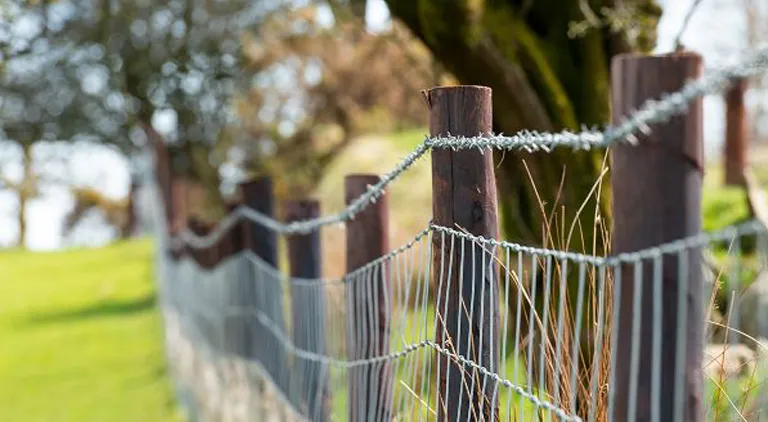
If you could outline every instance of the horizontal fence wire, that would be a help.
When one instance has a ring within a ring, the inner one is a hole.
[[[407,244],[340,279],[292,279],[248,251],[229,258],[211,270],[200,268],[192,258],[167,259],[162,285],[167,325],[173,327],[177,363],[194,359],[178,353],[199,354],[195,359],[211,362],[237,362],[269,387],[249,404],[252,408],[265,400],[281,404],[282,418],[297,420],[348,420],[350,400],[360,414],[375,408],[378,416],[367,420],[435,420],[439,403],[436,381],[447,366],[438,364],[441,356],[449,360],[458,388],[489,390],[500,420],[629,421],[638,411],[637,384],[642,377],[638,359],[640,344],[631,340],[628,345],[632,363],[630,393],[621,407],[630,411],[627,415],[612,414],[616,406],[613,385],[619,322],[614,308],[622,289],[634,288],[631,330],[633,340],[646,323],[660,332],[663,292],[660,287],[663,266],[674,264],[680,277],[708,263],[702,256],[715,255],[729,271],[708,272],[707,310],[708,336],[723,348],[708,350],[703,369],[710,386],[727,383],[750,372],[731,368],[725,362],[734,339],[740,336],[722,316],[738,311],[717,306],[727,295],[746,296],[736,280],[765,271],[767,234],[763,225],[752,222],[615,257],[598,257],[486,239],[444,227],[430,226]],[[498,278],[489,285],[473,278],[460,281],[472,289],[459,300],[465,316],[459,318],[459,335],[443,346],[435,339],[447,313],[448,296],[441,296],[441,284],[451,277],[451,270],[470,275],[461,265],[499,267]],[[498,312],[490,331],[499,333],[472,345],[477,327],[468,323],[484,312]],[[738,416],[742,411],[715,394],[707,396],[707,411]],[[471,354],[473,346],[500,356],[497,364],[481,365]],[[482,288],[490,288],[492,301],[477,309],[469,308],[464,296],[485,295]],[[652,368],[642,368],[653,375],[661,372],[661,338],[654,338]],[[644,294],[653,298],[654,317],[649,320],[638,317]],[[767,367],[758,369],[755,357],[750,384],[758,385],[768,379]],[[350,379],[367,380],[365,391],[349,391]],[[205,381],[195,373],[182,374],[187,386]],[[388,326],[378,327],[374,317],[381,311],[387,315]],[[675,329],[682,333],[691,322],[678,317]],[[740,403],[750,403],[756,399],[743,389]],[[377,296],[377,286],[382,283],[390,288],[385,295]],[[627,286],[628,274],[644,282]],[[673,383],[675,397],[682,397],[680,383]],[[360,397],[375,390],[387,397]],[[255,383],[246,377],[240,382],[246,387]],[[207,394],[197,392],[199,401],[210,399]],[[471,391],[458,397],[474,397],[479,393]],[[657,387],[661,378],[651,380]],[[369,305],[355,306],[361,300]]]
[[[710,70],[701,77],[685,84],[679,91],[666,94],[659,99],[646,101],[643,106],[623,119],[622,124],[607,127],[604,131],[590,130],[579,132],[564,131],[556,133],[545,133],[523,130],[511,136],[489,134],[469,137],[447,135],[427,138],[413,151],[401,160],[394,169],[384,175],[363,194],[356,198],[341,212],[315,218],[284,223],[242,205],[226,216],[210,234],[199,235],[187,229],[171,240],[176,246],[183,244],[196,248],[204,248],[213,244],[241,218],[245,218],[281,234],[309,233],[327,225],[338,224],[348,221],[384,194],[384,189],[431,149],[488,149],[535,151],[550,151],[554,148],[563,147],[575,150],[585,150],[608,147],[619,142],[638,143],[635,133],[650,133],[652,124],[659,123],[686,112],[691,102],[701,96],[723,92],[731,86],[734,80],[763,73],[768,69],[768,47],[763,47],[747,53],[733,64]]]
[[[281,235],[304,234],[350,220],[384,194],[384,188],[430,150],[435,148],[546,151],[559,147],[583,150],[608,147],[619,142],[637,143],[636,132],[648,133],[651,125],[685,112],[693,99],[727,89],[732,80],[763,72],[768,66],[768,49],[759,49],[732,65],[711,71],[658,100],[649,101],[616,126],[600,131],[541,133],[524,131],[512,136],[430,137],[340,213],[285,224],[245,206],[236,208],[205,236],[186,229],[171,238],[160,222],[159,274],[167,351],[179,394],[196,420],[359,420],[388,421],[434,420],[459,408],[456,420],[660,421],[662,403],[674,403],[674,422],[687,420],[684,394],[691,379],[684,364],[690,324],[705,324],[707,331],[701,374],[706,377],[705,408],[707,419],[742,420],[757,414],[768,372],[757,356],[767,345],[748,333],[757,331],[744,312],[756,312],[762,303],[755,289],[767,282],[768,242],[765,226],[755,221],[666,243],[631,253],[599,256],[521,245],[431,224],[405,245],[337,279],[292,278],[250,251],[238,252],[209,269],[197,262],[193,251],[213,247],[244,218]],[[706,303],[689,303],[686,289],[696,287],[703,279]],[[699,306],[705,309],[704,321],[687,321],[687,308]],[[663,373],[673,358],[677,373]],[[669,285],[681,286],[681,291],[669,292]]]

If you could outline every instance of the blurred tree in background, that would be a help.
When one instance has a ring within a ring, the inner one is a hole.
[[[366,0],[291,1],[287,0],[172,0],[160,3],[143,0],[66,0],[29,2],[14,0],[0,6],[0,41],[3,58],[3,126],[5,138],[22,146],[41,141],[87,140],[112,145],[134,160],[144,146],[155,143],[168,147],[172,174],[202,187],[206,195],[198,214],[214,218],[222,213],[225,182],[256,174],[278,174],[280,193],[300,195],[310,192],[332,158],[362,132],[402,129],[425,124],[426,111],[417,92],[445,80],[444,69],[462,83],[487,85],[494,89],[496,131],[579,129],[581,125],[600,125],[608,121],[608,66],[614,54],[652,49],[659,9],[653,0],[502,1],[385,0],[395,18],[389,31],[369,32],[364,23]],[[601,174],[602,154],[559,151],[552,154],[513,153],[515,159],[499,159],[498,173],[503,227],[508,237],[525,242],[542,242],[545,232],[559,240],[558,247],[565,247],[577,214],[593,219],[598,209],[606,216],[605,200],[595,200],[594,184]],[[593,249],[593,221],[585,220],[570,243],[571,249]],[[26,183],[5,184],[29,197],[36,193],[34,172],[25,172]]]
[[[172,172],[205,185],[214,205],[220,197],[214,146],[233,120],[229,102],[239,80],[240,37],[245,29],[251,28],[271,10],[281,5],[279,1],[252,2],[244,1],[215,2],[183,0],[158,3],[145,1],[71,0],[67,1],[9,2],[3,3],[0,34],[3,50],[3,126],[5,139],[23,146],[26,168],[32,169],[31,143],[45,140],[70,141],[84,139],[117,147],[130,159],[136,159],[149,141],[161,142],[167,145],[173,159]],[[35,174],[27,170],[17,189],[26,199],[36,192]],[[75,211],[86,202],[92,203],[94,195],[76,195],[84,190],[75,187]],[[162,137],[152,125],[164,112],[166,123]],[[20,223],[23,243],[23,218],[25,201],[20,200]],[[99,202],[106,213],[112,201],[102,198]]]
[[[426,114],[417,91],[435,83],[442,73],[433,66],[430,52],[399,25],[384,34],[366,32],[365,22],[322,1],[295,2],[286,0],[230,0],[224,1],[180,0],[158,3],[142,0],[64,0],[31,2],[19,0],[0,6],[0,40],[3,48],[2,89],[8,98],[3,103],[5,139],[25,147],[28,171],[21,182],[7,180],[3,187],[17,190],[24,199],[34,197],[37,177],[32,173],[31,144],[42,141],[88,141],[114,146],[134,164],[141,159],[142,149],[155,143],[168,150],[171,175],[206,193],[190,212],[204,218],[216,219],[224,210],[223,183],[256,174],[277,174],[279,193],[297,195],[311,191],[334,156],[360,134],[373,130],[382,132],[424,125]],[[70,231],[91,209],[100,208],[107,221],[114,220],[116,206],[130,202],[98,195],[98,190],[71,186],[75,203],[64,225]],[[20,215],[24,214],[25,200],[20,200]]]
[[[415,92],[432,81],[429,53],[404,34],[381,36],[369,34],[359,22],[345,24],[332,14],[327,22],[318,21],[319,1],[298,8],[292,2],[275,0],[210,2],[187,0],[161,6],[148,2],[97,2],[90,5],[103,16],[94,27],[95,38],[116,64],[113,78],[133,104],[134,119],[148,140],[167,143],[172,163],[172,173],[204,188],[206,198],[191,205],[190,213],[213,220],[223,212],[222,177],[237,178],[262,173],[278,175],[280,191],[301,194],[311,191],[324,169],[336,153],[366,128],[365,120],[398,122],[380,130],[390,130],[398,125],[423,124],[424,113]],[[152,126],[153,119],[160,113],[171,110],[177,124],[174,131],[161,137]],[[408,62],[408,71],[391,72]],[[366,60],[366,72],[360,72],[360,60]]]
[[[246,135],[237,146],[243,153],[241,165],[248,173],[261,172],[278,175],[278,193],[290,191],[292,196],[304,196],[313,191],[327,167],[337,154],[358,136],[372,132],[384,133],[425,126],[426,112],[418,91],[437,82],[441,73],[433,68],[431,56],[426,48],[398,24],[389,32],[377,35],[366,31],[364,22],[354,17],[336,13],[333,22],[322,21],[317,4],[274,16],[265,22],[257,32],[244,38],[245,70],[254,75],[252,85],[246,96],[236,96],[236,102]]]
[[[209,206],[196,212],[213,217],[221,212],[222,197],[220,191],[221,179],[218,169],[224,161],[223,152],[217,146],[228,136],[235,117],[229,104],[233,94],[242,88],[240,39],[245,31],[254,30],[267,15],[283,7],[285,2],[276,0],[268,1],[232,0],[215,2],[192,0],[174,0],[169,2],[92,0],[80,2],[80,7],[85,8],[97,17],[91,28],[93,41],[103,47],[115,86],[119,86],[132,112],[131,138],[137,146],[155,142],[164,143],[171,157],[171,174],[203,186]],[[165,130],[161,135],[153,125],[159,118],[165,121]]]
[[[66,155],[48,149],[49,154],[34,153],[36,144],[66,141],[72,142],[107,139],[117,139],[125,116],[121,108],[114,101],[113,93],[104,86],[104,74],[99,67],[104,52],[81,41],[66,23],[68,16],[57,13],[46,1],[31,6],[19,1],[8,1],[3,4],[0,31],[0,53],[2,57],[2,73],[0,77],[0,126],[5,143],[4,148],[14,147],[21,151],[21,175],[17,181],[2,174],[2,187],[13,192],[18,200],[18,246],[23,247],[26,239],[26,209],[29,201],[40,195],[42,185],[53,183],[67,185],[63,175],[44,171],[53,164],[61,164]]]

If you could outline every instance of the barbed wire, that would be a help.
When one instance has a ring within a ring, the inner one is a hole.
[[[556,133],[547,133],[524,130],[510,136],[489,134],[468,137],[449,135],[428,137],[396,165],[394,169],[382,176],[378,183],[368,186],[367,191],[355,199],[341,212],[312,219],[284,223],[245,206],[240,206],[222,220],[212,232],[206,235],[197,235],[187,228],[171,241],[173,246],[181,241],[193,248],[204,248],[212,245],[242,217],[280,234],[306,234],[331,224],[340,224],[353,219],[361,211],[385,194],[384,189],[431,149],[480,149],[519,150],[529,152],[543,151],[548,152],[555,148],[565,147],[577,150],[589,150],[595,148],[605,148],[624,141],[635,146],[639,141],[635,133],[650,134],[651,125],[662,122],[687,111],[692,101],[704,95],[722,92],[728,88],[734,80],[762,73],[768,68],[768,46],[748,53],[732,64],[708,71],[700,78],[687,82],[679,91],[662,95],[659,100],[648,100],[637,110],[629,114],[619,125],[607,127],[604,131],[586,130],[581,132],[563,131]]]

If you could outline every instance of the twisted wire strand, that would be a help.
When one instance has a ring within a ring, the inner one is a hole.
[[[391,260],[395,257],[413,248],[417,243],[430,234],[434,229],[430,226],[418,232],[410,241],[392,250],[359,268],[346,274],[340,278],[317,278],[317,279],[297,277],[292,277],[284,273],[279,269],[274,267],[251,250],[246,250],[241,253],[251,261],[261,266],[262,270],[276,279],[282,281],[286,281],[291,285],[299,286],[308,285],[314,286],[321,285],[328,285],[348,283],[354,283],[357,276],[364,273],[376,266]],[[222,264],[229,260],[234,259],[239,255],[233,255],[225,259]],[[211,270],[201,267],[200,271],[205,272]],[[183,245],[177,244],[178,248]]]
[[[705,232],[635,251],[606,257],[524,245],[518,243],[479,236],[462,231],[432,223],[413,237],[410,241],[340,278],[330,279],[314,279],[292,278],[281,273],[279,269],[272,267],[251,251],[246,251],[246,255],[249,259],[258,261],[264,265],[268,272],[289,280],[291,284],[299,285],[317,283],[329,284],[334,283],[341,283],[353,280],[356,276],[410,249],[431,232],[443,233],[474,242],[480,244],[505,248],[511,251],[557,259],[564,259],[579,263],[591,264],[599,267],[612,266],[622,263],[632,263],[640,260],[652,258],[662,255],[676,253],[684,250],[705,246],[713,242],[729,240],[744,236],[768,233],[768,228],[758,220],[754,219],[749,221],[730,226],[716,231]]]
[[[619,125],[607,127],[604,131],[586,130],[581,132],[563,131],[556,133],[546,133],[524,130],[510,136],[489,134],[469,137],[448,135],[435,137],[428,137],[389,172],[382,176],[379,182],[368,187],[367,191],[355,199],[341,212],[312,219],[284,223],[242,205],[224,218],[216,229],[207,235],[200,236],[186,229],[172,240],[172,245],[178,247],[184,243],[193,248],[204,248],[212,245],[241,218],[246,218],[280,234],[307,234],[328,225],[343,223],[352,219],[361,211],[386,193],[384,189],[431,149],[479,149],[520,150],[529,152],[542,151],[548,152],[555,148],[565,147],[577,150],[589,150],[595,148],[605,148],[623,141],[633,145],[640,143],[635,132],[651,133],[651,125],[666,121],[672,117],[686,112],[692,101],[704,95],[722,92],[730,86],[733,80],[763,73],[768,67],[768,45],[747,54],[733,64],[710,70],[698,79],[686,83],[679,91],[662,95],[659,100],[648,100],[636,111],[628,115]]]
[[[435,224],[430,225],[435,232],[444,233],[468,240],[475,243],[506,248],[511,251],[557,259],[564,259],[579,263],[591,264],[597,267],[609,267],[624,263],[633,263],[643,260],[658,257],[662,255],[677,253],[687,250],[706,246],[714,242],[731,240],[746,236],[764,234],[768,234],[768,227],[758,220],[754,219],[749,221],[730,226],[716,231],[701,233],[650,247],[633,252],[623,253],[611,256],[603,257],[559,250],[527,246],[512,242],[488,238],[471,234]]]

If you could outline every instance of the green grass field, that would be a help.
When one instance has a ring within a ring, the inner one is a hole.
[[[137,240],[100,249],[50,253],[3,252],[0,256],[0,422],[163,422],[180,420],[165,365],[160,316],[155,305],[155,288],[152,271],[152,247],[149,240]]]

